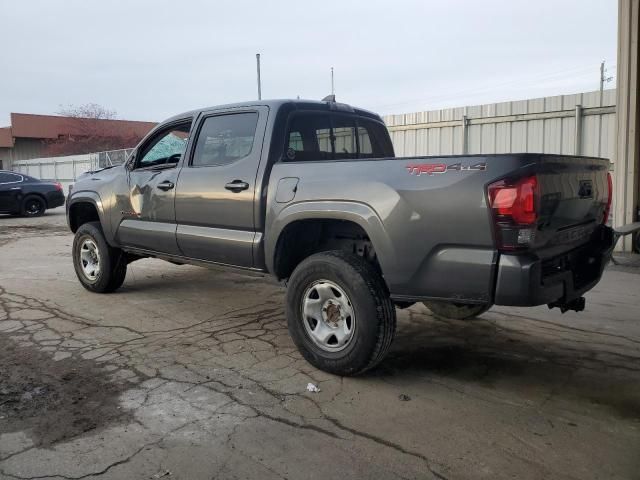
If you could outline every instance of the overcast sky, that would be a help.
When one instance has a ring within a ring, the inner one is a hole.
[[[96,103],[117,111],[119,119],[160,120],[179,112],[200,107],[257,98],[255,53],[262,53],[263,98],[321,98],[330,93],[330,66],[335,68],[336,99],[386,114],[493,102],[599,89],[599,61],[607,60],[610,74],[615,76],[617,0],[365,0],[361,1],[159,0],[0,0],[0,126],[9,124],[9,112],[52,114],[62,105]]]

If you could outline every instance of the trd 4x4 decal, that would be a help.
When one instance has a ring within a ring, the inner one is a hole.
[[[460,172],[469,171],[482,171],[486,170],[486,162],[469,165],[465,165],[458,163],[447,165],[443,163],[431,163],[409,164],[405,167],[410,174],[419,176],[423,174],[430,175],[445,173],[449,171],[456,171]]]

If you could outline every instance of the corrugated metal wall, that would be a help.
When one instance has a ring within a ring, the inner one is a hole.
[[[574,154],[604,157],[614,162],[615,122],[615,90],[605,90],[601,100],[599,91],[525,100],[387,116],[383,118],[389,128],[397,156],[533,152],[542,153]]]

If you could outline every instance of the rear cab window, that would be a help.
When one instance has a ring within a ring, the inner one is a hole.
[[[295,112],[290,119],[286,135],[285,156],[284,161],[311,161],[376,158],[393,157],[393,149],[384,125],[378,122],[361,116],[341,114],[326,112]]]

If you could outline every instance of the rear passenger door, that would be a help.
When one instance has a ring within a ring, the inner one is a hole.
[[[254,222],[254,194],[258,167],[261,157],[263,140],[268,110],[267,106],[255,108],[204,113],[199,121],[190,155],[185,161],[178,178],[175,202],[178,246],[186,257],[248,268],[253,267],[253,245],[260,242],[260,234],[256,233]]]

